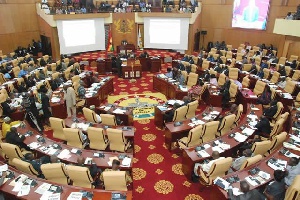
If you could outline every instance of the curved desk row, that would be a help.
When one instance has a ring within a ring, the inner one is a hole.
[[[172,83],[168,82],[168,81],[161,78],[158,78],[155,74],[153,77],[153,89],[158,91],[165,95],[167,98],[172,99],[181,99],[185,96],[187,96],[187,92],[185,92],[179,89],[177,85],[175,85]]]
[[[197,147],[188,147],[190,148],[183,149],[183,154],[182,163],[183,167],[182,168],[183,172],[188,179],[191,180],[192,175],[194,168],[195,163],[203,162],[206,159],[210,157],[199,157],[195,149]],[[242,131],[240,127],[241,126],[237,126],[232,130],[225,134],[220,137],[216,138],[215,140],[204,143],[197,146],[203,146],[207,144],[209,144],[211,147],[215,141],[220,141],[220,140],[224,143],[230,145],[230,148],[221,153],[221,156],[225,156],[225,157],[229,156],[231,157],[234,150],[236,150],[240,144],[241,143],[237,141],[233,138],[228,137],[232,133],[240,132]],[[246,115],[240,120],[239,125],[240,125],[244,126],[245,128],[248,127],[247,119],[247,115],[250,114],[250,108],[249,108]],[[259,110],[255,111],[252,112],[259,117],[262,115],[262,108],[260,105]],[[211,148],[204,150],[211,156],[213,149]]]
[[[97,166],[102,169],[111,168],[111,167],[108,163],[112,157],[118,157],[122,155],[126,156],[132,159],[134,154],[128,153],[118,153],[99,151],[74,148],[68,145],[58,142],[56,142],[46,137],[43,137],[38,134],[35,129],[31,128],[28,123],[25,122],[26,126],[25,128],[19,127],[17,131],[21,134],[25,134],[26,138],[24,141],[25,145],[32,146],[32,143],[37,144],[38,147],[34,148],[34,151],[38,153],[38,155],[45,155],[50,156],[54,154],[58,156],[62,162],[67,163],[76,164],[79,155],[85,158],[89,157],[93,159]],[[129,166],[123,166],[119,167],[123,170],[130,171],[132,170],[132,161]],[[71,153],[72,149],[77,149],[82,152],[80,154],[76,153]],[[99,156],[93,155],[96,153],[103,153],[104,158],[100,158]],[[28,131],[32,131],[33,135],[29,136],[26,134]],[[61,147],[51,148],[49,147],[54,145],[57,144]],[[44,140],[43,142],[39,137],[43,138]],[[60,152],[65,151],[62,153]]]
[[[119,193],[127,196],[126,200],[131,200],[132,198],[132,191],[107,191],[99,189],[92,189],[79,187],[68,185],[62,185],[43,179],[37,178],[33,175],[25,174],[22,172],[17,170],[12,167],[8,167],[9,172],[13,172],[14,174],[14,178],[7,180],[4,184],[0,186],[0,190],[5,194],[6,199],[25,199],[23,200],[32,199],[40,199],[42,195],[35,192],[40,186],[46,183],[51,184],[54,186],[61,187],[62,191],[60,195],[60,199],[67,199],[72,192],[79,192],[83,191],[90,192],[93,194],[93,199],[110,200],[112,199],[112,193]],[[18,176],[22,175],[23,174],[25,175],[31,179],[35,180],[37,184],[36,186],[30,188],[30,191],[28,195],[17,197],[18,192],[16,192],[12,191],[14,187],[10,185]],[[0,165],[3,165],[5,163],[1,162],[0,161]]]

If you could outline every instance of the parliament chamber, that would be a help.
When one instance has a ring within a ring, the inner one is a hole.
[[[107,200],[154,199],[164,200],[241,199],[300,200],[300,49],[300,5],[298,0],[148,0],[133,1],[121,0],[100,1],[96,0],[0,0],[0,122],[1,126],[0,155],[0,199],[78,200],[83,199]]]

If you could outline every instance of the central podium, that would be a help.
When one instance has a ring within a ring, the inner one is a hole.
[[[139,60],[131,59],[126,59],[128,60],[123,60],[122,67],[122,74],[124,79],[134,79],[141,78],[142,74],[142,68],[141,64]]]

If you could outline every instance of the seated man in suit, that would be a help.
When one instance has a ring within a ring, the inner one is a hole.
[[[280,170],[275,170],[274,173],[274,181],[273,181],[267,185],[265,189],[264,194],[267,198],[268,199],[279,200],[284,199],[285,195],[285,184],[284,182],[285,172]]]
[[[107,168],[103,171],[120,171],[120,161],[115,159],[112,162],[112,167],[111,169]],[[132,177],[130,175],[128,171],[127,170],[125,176],[126,182],[127,184],[131,184],[133,181],[132,182]],[[101,172],[100,179],[103,183],[103,180],[104,182],[103,175]]]
[[[202,170],[207,173],[208,171],[209,173],[211,166],[215,163],[213,162],[226,158],[224,157],[220,157],[220,155],[218,151],[213,151],[212,154],[212,160],[207,163],[202,164],[200,163],[196,163],[194,167],[194,172],[196,176],[199,176],[198,171],[199,166],[201,166]]]
[[[17,128],[13,127],[11,127],[9,132],[7,132],[6,138],[6,142],[12,144],[19,146],[21,148],[23,148],[29,151],[30,151],[30,149],[23,141],[25,140],[25,136],[23,135],[20,136],[18,132],[17,133]]]
[[[229,168],[229,173],[240,170],[240,169],[242,165],[248,158],[252,157],[252,153],[253,153],[251,149],[245,149],[242,154],[243,154],[243,156],[236,158],[233,162],[230,169]]]
[[[238,196],[234,196],[233,193],[232,186],[229,186],[228,191],[228,195],[229,199],[234,200],[265,200],[264,196],[256,189],[250,190],[250,185],[244,180],[240,182],[240,190],[244,193]]]
[[[270,103],[270,107],[265,109],[263,113],[263,115],[269,118],[273,118],[273,117],[276,113],[278,108],[277,106],[277,102],[278,101],[274,100]]]
[[[4,121],[2,125],[2,134],[3,138],[5,138],[8,131],[10,131],[11,127],[15,125],[20,123],[20,121],[12,121],[11,118],[7,117],[6,117],[2,120]]]
[[[167,73],[166,74],[165,73],[166,77],[171,78],[173,78],[173,75],[172,68],[168,67],[167,69]]]
[[[4,100],[1,104],[3,110],[3,114],[4,116],[8,116],[10,117],[12,113],[17,109],[15,108],[10,106],[7,100]]]
[[[263,136],[263,137],[267,137],[269,136],[271,132],[271,128],[269,119],[265,116],[262,115],[260,119],[260,121],[258,121],[258,122],[255,126],[255,128],[257,128],[255,132],[254,131],[254,135]]]
[[[182,100],[184,102],[183,106],[185,106],[189,103],[191,102],[191,98],[188,96],[184,96]]]
[[[172,122],[174,115],[176,109],[180,107],[180,104],[176,103],[172,106],[174,107],[170,110],[165,112],[163,116],[164,123],[171,122]]]
[[[264,58],[263,57],[262,62],[260,66],[260,70],[257,74],[257,76],[259,76],[261,78],[265,77],[264,76],[264,74],[263,69],[268,68],[267,60],[268,59]]]

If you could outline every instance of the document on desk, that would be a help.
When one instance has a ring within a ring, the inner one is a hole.
[[[227,190],[230,184],[230,183],[223,179],[224,178],[218,177],[213,181],[214,184],[219,186],[220,187],[225,190]]]
[[[212,147],[213,152],[214,151],[218,151],[219,153],[223,153],[225,151],[223,149],[218,146],[216,146]]]
[[[124,114],[126,111],[119,108],[118,108],[114,110],[113,113],[118,114]]]
[[[14,188],[11,190],[14,192],[19,192],[20,191],[22,186],[23,186],[23,182],[21,181],[17,181],[19,182],[15,182]]]
[[[42,196],[41,195],[40,200],[60,200],[60,198],[61,194],[59,193],[54,193],[53,195],[53,192],[47,191],[45,192],[44,192]]]
[[[210,156],[205,150],[201,150],[196,152],[200,155],[201,155],[201,157],[205,158],[206,157],[210,157]]]
[[[247,127],[241,132],[249,136],[250,136],[256,131],[250,128]]]
[[[30,190],[30,185],[22,185],[22,186],[19,191],[17,195],[18,196],[25,196],[29,194]]]
[[[51,100],[52,103],[56,103],[60,102],[61,99],[57,97],[52,97]]]
[[[209,114],[214,115],[219,115],[221,113],[217,111],[213,111]]]
[[[65,149],[59,153],[58,158],[62,159],[69,158],[71,157],[70,152],[68,149]]]
[[[293,99],[292,95],[289,93],[283,93],[284,97],[284,98],[289,99]]]
[[[240,142],[244,142],[247,138],[247,136],[240,134],[242,133],[236,132],[234,138],[236,141]]]
[[[67,200],[81,200],[83,195],[83,193],[79,192],[73,192],[68,196]]]
[[[168,110],[168,107],[162,106],[157,106],[158,109],[162,111],[164,111]]]
[[[257,186],[259,184],[254,180],[256,179],[251,176],[249,176],[244,179],[249,183],[249,184],[253,186]]]
[[[271,175],[268,173],[263,171],[259,171],[258,175],[263,178],[267,180],[271,178]]]
[[[35,149],[36,149],[41,146],[40,144],[36,142],[33,142],[28,145],[30,147],[28,148]]]
[[[35,191],[37,193],[42,195],[43,194],[48,191],[51,186],[52,185],[48,183],[44,183],[38,187]]]
[[[8,165],[6,164],[0,166],[0,171],[3,172],[8,170]]]
[[[122,161],[121,165],[127,167],[129,167],[131,163],[131,158],[125,157]]]
[[[275,170],[278,170],[285,171],[287,163],[287,161],[282,160],[278,160],[274,163],[272,163],[268,162],[268,166]]]

